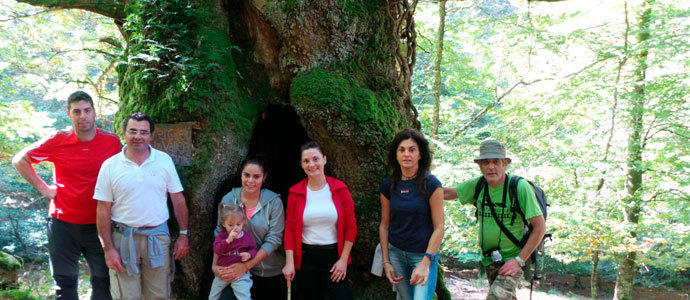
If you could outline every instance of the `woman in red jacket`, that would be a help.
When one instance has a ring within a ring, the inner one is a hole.
[[[330,296],[331,299],[352,299],[349,277],[347,273],[347,266],[351,261],[350,253],[356,236],[357,230],[353,201],[347,186],[342,182],[323,173],[327,159],[319,145],[311,140],[301,147],[301,166],[308,177],[290,188],[288,197],[284,243],[286,252],[286,262],[283,272],[289,287],[291,281],[295,278],[295,299],[324,299]]]

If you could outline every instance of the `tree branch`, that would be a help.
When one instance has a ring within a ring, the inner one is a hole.
[[[612,142],[613,136],[614,136],[616,112],[618,103],[618,85],[620,81],[622,70],[627,61],[628,42],[629,26],[627,7],[627,1],[624,4],[625,21],[626,27],[624,34],[623,57],[619,60],[617,70],[616,78],[614,87],[613,98],[614,102],[612,107],[611,116],[611,124],[610,131],[608,139],[606,143],[604,155],[602,162],[606,162],[608,160],[608,156]],[[608,170],[603,170],[597,186],[596,192],[596,196],[599,196],[605,182],[605,176]]]
[[[690,136],[685,134],[680,133],[676,131],[666,128],[661,128],[663,129],[659,129],[659,131],[667,132],[678,136],[686,139],[690,140]]]
[[[124,9],[124,3],[117,0],[17,0],[20,2],[40,7],[64,9],[81,9],[89,11],[123,22],[126,16]]]
[[[642,144],[641,148],[643,149],[646,148],[646,145],[649,138],[655,134],[650,135],[650,132],[654,126],[655,121],[656,123],[657,118],[655,115],[654,117],[649,126],[649,127],[645,133],[645,134],[642,140]]]
[[[102,54],[111,58],[115,58],[118,56],[116,55],[99,49],[89,48],[83,48],[81,49],[76,49],[60,50],[56,50],[47,60],[48,62],[54,58],[55,57],[62,54],[72,52],[85,52],[89,51],[90,52],[94,52]]]
[[[105,43],[110,45],[118,49],[122,49],[122,45],[117,38],[113,37],[101,37],[100,39],[99,37],[99,42]]]
[[[46,10],[42,10],[23,14],[20,14],[13,10],[11,15],[10,15],[8,19],[0,19],[0,22],[14,21],[19,19],[31,17],[45,13],[51,12],[55,10],[51,9],[44,9]]]
[[[595,61],[572,73],[566,75],[560,78],[551,77],[538,79],[528,82],[522,80],[516,83],[503,93],[499,96],[497,91],[497,87],[494,87],[494,96],[496,100],[474,116],[471,120],[466,123],[449,138],[445,142],[447,143],[454,139],[469,128],[470,126],[487,112],[498,104],[516,88],[521,85],[527,86],[543,81],[551,80],[564,79],[572,77],[578,75],[588,69],[602,62],[612,58],[613,57],[603,57]]]
[[[449,138],[445,142],[445,144],[456,138],[460,134],[469,128],[474,122],[480,118],[487,112],[498,104],[509,94],[518,86],[523,85],[527,86],[544,80],[545,79],[540,79],[527,83],[522,80],[520,82],[516,83],[505,92],[497,97],[495,101],[487,106],[474,116],[471,120],[467,122]],[[497,88],[495,86],[495,96],[497,92]]]

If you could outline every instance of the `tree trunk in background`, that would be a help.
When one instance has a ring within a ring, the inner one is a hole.
[[[177,299],[201,299],[207,295],[211,280],[212,229],[216,216],[215,207],[223,194],[238,183],[238,166],[248,153],[265,153],[269,161],[267,187],[286,196],[288,187],[305,177],[299,165],[299,145],[310,138],[321,143],[328,158],[327,172],[347,183],[355,199],[359,232],[352,254],[354,259],[350,269],[357,299],[377,299],[393,297],[387,280],[371,276],[369,272],[374,250],[378,241],[379,205],[377,186],[387,171],[385,164],[385,149],[397,131],[405,127],[420,128],[410,98],[410,79],[415,59],[415,36],[413,14],[417,0],[302,0],[280,1],[249,0],[144,0],[123,2],[113,1],[19,0],[34,5],[61,8],[81,8],[112,17],[120,27],[128,43],[118,67],[120,102],[116,120],[121,121],[130,112],[141,111],[152,115],[158,123],[194,122],[192,163],[187,167],[177,167],[183,182],[190,215],[190,255],[177,262],[177,274],[173,285]]]
[[[642,138],[644,127],[643,123],[645,98],[645,84],[647,64],[648,48],[645,43],[649,38],[650,34],[651,4],[652,0],[645,0],[638,21],[637,43],[641,48],[635,59],[634,86],[630,99],[630,135],[628,139],[628,153],[626,191],[624,207],[625,220],[629,228],[630,236],[626,238],[626,243],[633,249],[637,243],[637,229],[641,212],[641,200],[640,189],[642,185],[642,177],[644,170],[642,164],[642,153],[644,146],[644,142]],[[622,255],[618,268],[614,297],[616,299],[632,299],[633,280],[636,274],[636,264],[637,252],[633,250]]]
[[[434,81],[433,85],[434,105],[432,125],[432,136],[434,139],[438,139],[438,135],[440,112],[440,98],[442,87],[441,68],[443,49],[443,44],[445,28],[446,6],[446,1],[444,0],[439,1],[439,21],[437,41],[437,49],[434,67]]]
[[[599,254],[599,250],[595,249],[592,254],[592,264],[591,279],[590,284],[591,294],[591,298],[592,300],[596,300],[597,299],[598,289],[598,270]]]

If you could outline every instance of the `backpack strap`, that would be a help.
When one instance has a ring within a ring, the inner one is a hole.
[[[513,211],[513,216],[511,220],[511,225],[513,225],[516,217],[518,214],[522,217],[523,224],[529,227],[529,231],[531,231],[531,224],[526,221],[525,215],[521,208],[518,200],[518,196],[517,187],[519,180],[523,179],[522,177],[515,175],[511,175],[510,178],[508,190],[511,203],[511,211]]]
[[[506,236],[510,241],[520,248],[523,248],[525,243],[527,239],[523,238],[521,242],[512,234],[498,217],[493,203],[488,197],[484,197],[485,201],[483,202],[487,202],[487,206],[489,206],[493,219],[500,229]],[[503,195],[507,192],[507,181],[504,185]],[[485,195],[488,195],[489,191],[488,190],[488,184],[484,190]]]
[[[483,175],[481,176],[478,182],[475,187],[475,191],[473,197],[474,201],[473,203],[475,207],[475,222],[479,221],[478,220],[478,206],[477,201],[481,192],[487,184],[487,182]]]

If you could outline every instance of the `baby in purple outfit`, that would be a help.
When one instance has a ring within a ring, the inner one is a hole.
[[[248,261],[256,255],[257,251],[254,239],[249,233],[243,230],[243,226],[247,218],[243,208],[235,205],[225,205],[221,203],[219,209],[222,221],[222,226],[225,230],[219,232],[215,239],[213,247],[214,253],[218,255],[217,265],[222,266],[229,266],[235,263]],[[250,290],[252,283],[249,271],[233,282],[225,282],[217,276],[214,279],[209,296],[209,300],[214,300],[218,299],[223,289],[230,283],[234,294],[238,300],[251,299]]]

